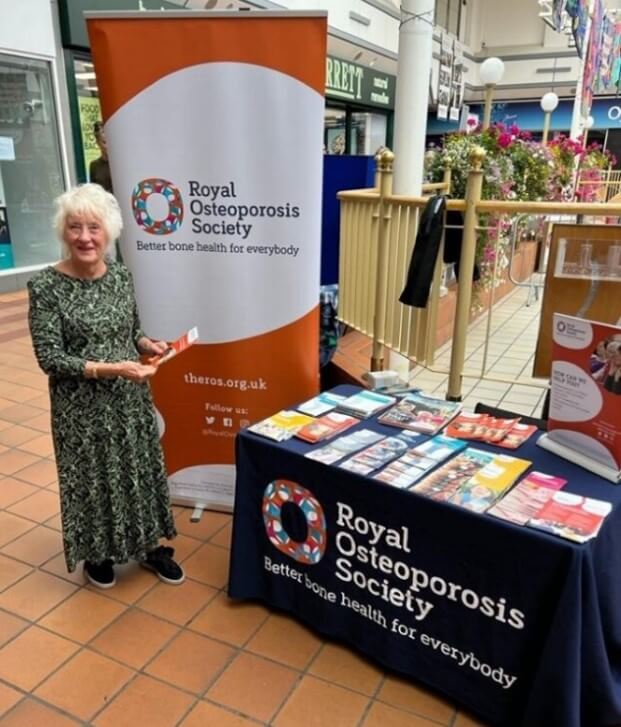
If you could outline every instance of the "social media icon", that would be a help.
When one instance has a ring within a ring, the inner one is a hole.
[[[223,425],[226,427],[232,427],[233,423],[232,419],[227,417],[223,418]]]
[[[205,417],[205,420],[207,424],[214,424],[215,420],[215,417]]]

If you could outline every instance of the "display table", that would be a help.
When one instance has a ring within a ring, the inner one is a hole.
[[[614,502],[598,538],[585,546],[426,498],[302,456],[314,446],[294,439],[280,444],[242,430],[237,439],[237,480],[229,590],[232,598],[259,599],[294,616],[323,635],[340,639],[386,666],[437,690],[493,724],[556,727],[601,727],[621,724],[621,489],[534,446],[535,436],[514,454],[533,462],[534,469],[568,479],[565,490]],[[369,419],[356,427],[375,429],[391,435],[399,432]],[[337,393],[353,393],[354,387],[338,387]]]

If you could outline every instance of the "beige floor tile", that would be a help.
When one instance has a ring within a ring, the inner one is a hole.
[[[133,671],[96,653],[83,649],[35,690],[36,696],[85,721],[89,721],[133,676]]]
[[[205,584],[218,588],[223,588],[228,581],[229,553],[223,549],[208,543],[200,547],[197,551],[184,561],[183,565],[186,575]]]
[[[230,549],[231,544],[232,530],[232,524],[230,523],[226,525],[213,536],[210,538],[209,542],[213,544],[223,548]]]
[[[126,607],[121,603],[89,591],[84,588],[75,593],[38,621],[39,625],[64,637],[83,643],[88,642],[122,613]]]
[[[268,618],[269,610],[260,605],[256,604],[235,601],[228,598],[225,593],[219,593],[217,597],[202,610],[191,623],[189,628],[212,637],[232,644],[236,646],[242,646]]]
[[[48,561],[39,568],[44,571],[60,577],[79,586],[86,585],[87,582],[83,572],[83,566],[79,565],[73,573],[69,573],[67,569],[64,553],[61,553]],[[96,591],[88,589],[91,593]]]
[[[0,480],[0,508],[6,508],[15,503],[39,491],[39,488],[11,477],[2,477]]]
[[[60,502],[58,497],[55,493],[42,489],[37,489],[33,494],[20,500],[21,501],[6,508],[8,511],[19,516],[42,523],[59,513],[60,507]],[[0,488],[3,486],[0,481]]]
[[[0,591],[4,590],[15,583],[33,570],[31,566],[19,562],[0,554]]]
[[[145,676],[139,675],[108,705],[92,723],[96,727],[136,727],[143,725],[150,727],[174,727],[189,709],[194,701],[193,697],[157,680]]]
[[[491,727],[488,723],[481,721],[477,719],[472,716],[460,711],[457,715],[452,727]]]
[[[1,727],[76,727],[79,723],[78,721],[61,714],[57,710],[52,707],[30,698],[26,698],[7,714],[0,722]]]
[[[375,665],[346,647],[335,644],[326,643],[309,668],[308,672],[325,680],[365,694],[373,697],[383,678],[383,672]]]
[[[5,388],[1,391],[1,396],[15,403],[27,403],[31,406],[39,406],[34,402],[42,397],[41,390],[16,384]],[[49,396],[46,394],[45,396],[49,405]]]
[[[259,629],[245,647],[249,651],[269,658],[294,668],[304,670],[320,649],[322,644],[321,640],[305,627],[288,616],[272,614]]]
[[[196,523],[189,521],[193,511],[192,508],[182,508],[176,515],[175,522],[178,532],[187,536],[200,540],[204,542],[221,529],[226,524],[231,521],[232,516],[229,514],[206,510],[202,513],[200,521]]]
[[[1,413],[3,419],[15,423],[25,423],[37,416],[41,415],[41,410],[37,407],[33,407],[25,403],[13,403],[10,407],[2,408]]]
[[[8,451],[0,454],[0,474],[5,475],[12,475],[18,471],[40,461],[40,458],[28,453],[16,449],[12,449]]]
[[[129,609],[118,618],[91,642],[90,647],[101,653],[136,669],[140,669],[166,645],[178,631],[178,627],[154,616],[135,609]]]
[[[0,546],[4,545],[30,530],[36,527],[36,523],[7,512],[0,511]]]
[[[159,583],[136,603],[137,607],[154,615],[182,626],[187,625],[198,612],[208,603],[212,600],[217,593],[215,589],[187,578],[184,583],[177,588],[164,583]]]
[[[34,390],[37,394],[35,398],[27,399],[27,401],[31,406],[35,406],[43,410],[48,411],[50,410],[50,401],[48,393],[41,394],[41,391]],[[29,391],[33,391],[30,388]]]
[[[438,723],[410,713],[399,710],[382,703],[374,702],[362,723],[362,727],[437,727]]]
[[[55,463],[47,459],[38,459],[40,460],[15,472],[14,477],[40,487],[45,487],[57,480],[57,471]]]
[[[35,429],[19,425],[15,425],[11,422],[6,422],[7,426],[6,427],[2,426],[0,430],[0,444],[1,444],[11,447],[19,446],[25,442],[30,441],[41,436],[41,433]]]
[[[22,631],[31,625],[30,622],[11,614],[0,610],[0,647],[4,646]]]
[[[420,716],[436,721],[443,725],[450,725],[455,713],[455,708],[443,699],[410,682],[395,676],[388,676],[377,695],[377,699],[394,707],[410,711]]]
[[[287,698],[300,676],[298,672],[253,655],[241,653],[208,691],[206,697],[213,701],[261,721],[268,722]]]
[[[20,692],[4,684],[0,684],[0,718],[23,698],[23,693]]]
[[[31,530],[13,541],[2,548],[2,553],[7,556],[15,558],[34,566],[39,566],[63,550],[63,546],[61,536],[58,531],[40,525]]]
[[[60,531],[62,530],[62,521],[60,513],[45,521],[44,524],[48,527]],[[59,493],[56,493],[57,498]],[[45,488],[49,490],[51,488]]]
[[[0,651],[0,678],[26,691],[32,690],[78,650],[78,645],[36,626],[31,626],[3,647]]]
[[[34,621],[56,606],[76,590],[76,586],[58,577],[39,571],[35,571],[4,591],[0,595],[0,607],[21,617]]]
[[[54,451],[53,440],[49,434],[40,434],[40,435],[31,440],[24,442],[17,447],[22,450],[41,457],[49,457],[53,455]]]
[[[219,706],[204,701],[197,703],[188,716],[180,723],[179,727],[207,727],[212,725],[215,727],[248,727],[259,724],[256,721],[231,712]]]
[[[233,649],[205,637],[187,631],[183,631],[143,670],[149,674],[182,689],[198,694],[202,693],[227,664],[235,653]]]
[[[42,412],[39,410],[39,415],[27,420],[26,425],[31,428],[38,430],[38,432],[51,433],[51,421],[49,412]]]
[[[163,545],[173,547],[174,551],[174,559],[180,564],[203,545],[203,542],[194,538],[191,538],[182,534],[178,534],[172,541],[161,540]]]
[[[353,727],[359,723],[369,702],[367,697],[328,683],[311,676],[305,676],[297,686],[294,692],[273,722],[274,727],[318,727],[325,724],[333,724],[342,727]]]

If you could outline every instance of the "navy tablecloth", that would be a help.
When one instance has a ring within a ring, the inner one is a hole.
[[[614,502],[597,539],[583,545],[425,498],[302,456],[313,447],[296,439],[279,444],[242,430],[237,439],[237,478],[229,591],[232,598],[257,599],[288,612],[322,634],[342,640],[391,669],[424,683],[494,724],[533,727],[607,727],[621,723],[621,489],[535,446],[535,437],[514,453],[533,462],[533,469],[568,479],[565,490]],[[269,541],[268,527],[278,527],[281,521],[292,545],[310,535],[325,533],[325,552],[313,562],[302,562]],[[262,510],[269,507],[270,483],[285,479],[294,492],[308,495],[299,505],[284,505],[275,521],[266,527]],[[368,419],[356,428],[371,428],[393,435],[399,432]],[[354,389],[339,386],[338,393],[349,393]]]

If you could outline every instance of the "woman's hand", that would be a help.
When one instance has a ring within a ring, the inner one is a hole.
[[[118,375],[122,378],[138,383],[143,383],[152,377],[157,372],[157,367],[155,366],[132,361],[118,363],[119,371]]]
[[[143,335],[138,341],[137,344],[138,351],[143,354],[150,356],[158,356],[165,352],[168,348],[168,343],[164,341],[155,341]]]

